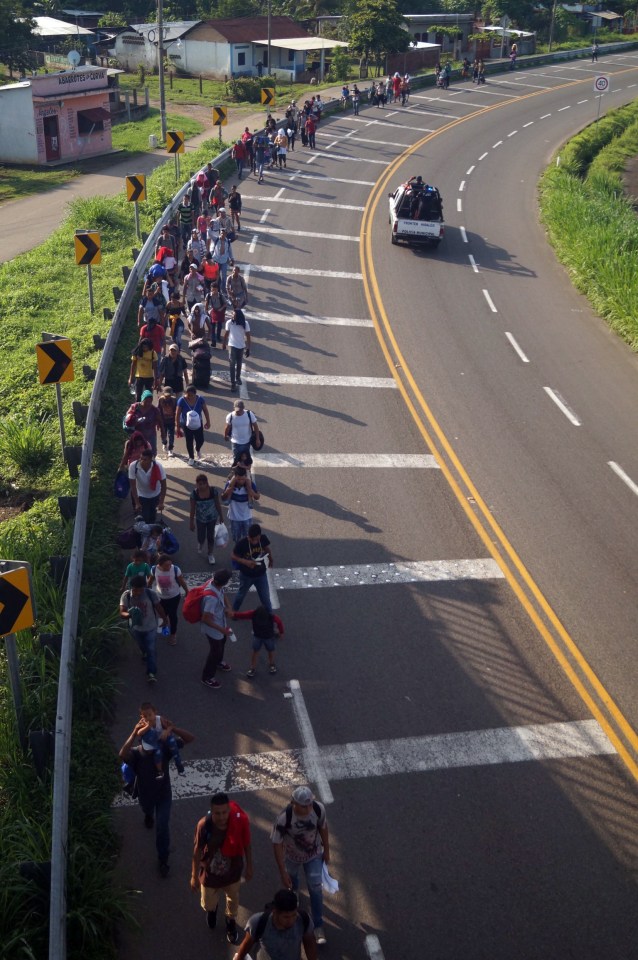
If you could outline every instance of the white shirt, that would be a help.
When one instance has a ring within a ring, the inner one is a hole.
[[[246,345],[246,333],[250,332],[249,322],[246,319],[245,327],[240,324],[236,323],[230,318],[225,325],[225,329],[228,333],[228,346],[240,349],[244,349]]]
[[[240,415],[234,413],[228,414],[226,418],[226,423],[232,426],[231,440],[235,443],[240,444],[246,444],[250,442],[252,431],[252,423],[258,422],[256,417],[251,411],[249,419],[249,411],[245,411]]]
[[[133,461],[129,466],[129,479],[136,481],[138,496],[144,498],[152,498],[158,496],[161,491],[161,481],[166,479],[166,474],[161,462],[155,461],[151,461],[151,466],[147,472],[143,469],[140,461]],[[156,481],[153,485],[151,482],[151,477],[154,467],[158,468],[155,471]]]

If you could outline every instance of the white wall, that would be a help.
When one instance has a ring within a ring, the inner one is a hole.
[[[194,76],[202,75],[222,79],[226,75],[230,76],[231,69],[230,60],[230,45],[226,43],[218,43],[200,40],[190,40],[186,38],[182,43],[181,49],[175,43],[169,50],[171,58],[177,67]]]
[[[38,163],[38,153],[33,104],[30,84],[26,83],[10,87],[0,88],[0,161],[12,163]]]
[[[140,64],[143,64],[145,68],[149,71],[157,68],[158,61],[157,48],[155,45],[145,40],[143,43],[126,43],[124,39],[131,34],[122,33],[116,37],[114,49],[116,57],[124,69],[130,72],[135,72]]]

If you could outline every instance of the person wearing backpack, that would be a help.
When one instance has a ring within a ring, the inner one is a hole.
[[[151,571],[149,582],[149,588],[156,584],[156,591],[160,598],[162,606],[170,625],[170,633],[168,637],[168,643],[172,646],[176,646],[177,616],[177,612],[181,597],[181,587],[184,591],[184,596],[188,595],[188,587],[180,568],[173,563],[171,557],[165,553],[161,553]]]
[[[128,382],[129,388],[134,386],[137,402],[141,400],[144,393],[154,388],[158,381],[158,354],[154,349],[151,339],[143,336],[135,347],[131,356],[131,363]]]
[[[146,524],[155,524],[157,511],[163,511],[167,487],[164,467],[155,460],[151,450],[146,449],[141,452],[139,460],[131,462],[128,472],[134,508],[142,517]]]
[[[188,464],[193,467],[196,456],[198,460],[204,441],[204,434],[203,421],[207,430],[211,428],[208,410],[205,400],[197,394],[197,388],[191,384],[187,387],[185,395],[179,398],[177,402],[175,418],[176,437],[185,436],[188,455]]]
[[[146,665],[147,675],[147,680],[152,683],[157,681],[156,647],[158,622],[166,623],[168,619],[163,608],[158,593],[146,586],[146,578],[142,573],[132,577],[130,588],[122,593],[119,607],[120,617],[127,621],[131,634],[138,645]]]
[[[283,884],[286,889],[297,891],[299,871],[302,867],[306,877],[316,940],[318,944],[326,944],[326,939],[323,924],[323,904],[322,877],[323,865],[330,862],[329,835],[325,807],[315,799],[311,789],[306,786],[299,786],[292,792],[291,801],[276,819],[271,834],[274,854]]]
[[[233,960],[244,960],[255,945],[259,946],[259,958],[285,958],[285,960],[301,960],[301,947],[303,946],[307,960],[317,960],[317,951],[312,922],[306,912],[298,908],[298,897],[292,890],[283,889],[276,892],[271,904],[268,904],[263,912],[254,914],[249,919],[245,928],[246,934]]]
[[[166,443],[163,420],[158,408],[153,405],[153,395],[152,390],[148,389],[142,392],[140,400],[131,404],[124,418],[124,426],[127,432],[133,433],[139,430],[155,457],[157,451],[157,431],[161,433],[162,443]]]
[[[198,553],[202,554],[206,543],[208,552],[208,563],[214,564],[215,526],[223,521],[221,504],[218,490],[210,485],[206,474],[202,473],[195,477],[196,487],[192,491],[190,497],[190,519],[189,523],[191,531],[197,530]]]
[[[201,593],[200,614],[200,631],[209,642],[209,653],[203,668],[201,680],[204,685],[212,689],[218,689],[221,685],[215,676],[218,668],[230,672],[231,666],[223,660],[226,640],[234,632],[227,625],[227,618],[233,617],[229,600],[224,591],[232,575],[227,569],[217,571]]]
[[[225,909],[226,936],[229,943],[236,944],[239,939],[239,931],[236,923],[239,907],[239,896],[242,872],[246,881],[251,881],[253,874],[252,849],[249,818],[237,803],[230,801],[226,793],[218,792],[211,797],[209,813],[198,821],[195,831],[190,885],[192,890],[199,891],[202,909],[206,911],[209,930],[215,929],[217,922],[217,911],[220,894],[225,896]]]

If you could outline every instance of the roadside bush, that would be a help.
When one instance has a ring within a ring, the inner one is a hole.
[[[5,462],[9,459],[25,476],[36,476],[47,471],[51,465],[53,459],[52,422],[49,416],[38,417],[31,413],[16,413],[0,422],[0,456]]]
[[[271,75],[259,77],[242,77],[236,78],[228,82],[226,86],[230,98],[236,101],[244,101],[259,104],[261,101],[261,87],[268,87],[276,88],[276,79]]]

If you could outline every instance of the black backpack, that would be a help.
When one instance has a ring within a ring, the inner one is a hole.
[[[259,919],[253,935],[255,942],[260,941],[265,931],[268,921],[273,909],[273,903],[265,904],[265,908]],[[305,936],[309,926],[310,918],[308,914],[305,910],[299,909],[298,912],[303,924],[303,935]]]

